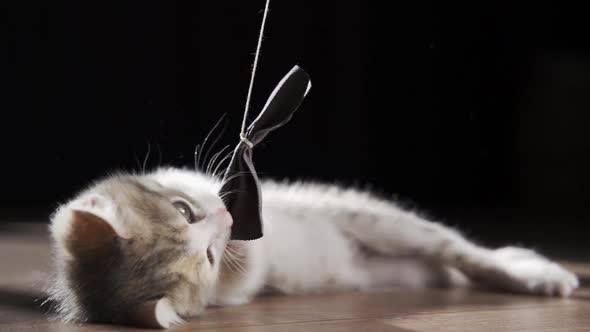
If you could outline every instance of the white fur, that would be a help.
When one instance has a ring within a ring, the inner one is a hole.
[[[466,239],[457,232],[440,224],[425,220],[413,213],[399,209],[393,202],[377,198],[367,192],[315,184],[296,184],[265,182],[263,186],[263,216],[266,230],[272,224],[272,232],[267,231],[261,239],[244,243],[247,253],[247,262],[240,263],[247,268],[239,279],[230,283],[217,283],[209,299],[210,304],[231,305],[245,303],[268,287],[286,293],[322,292],[351,289],[365,289],[384,286],[421,287],[443,283],[456,286],[469,284],[468,279],[473,277],[493,286],[528,293],[567,296],[579,285],[576,276],[549,260],[529,250],[514,248],[492,250],[480,247]],[[156,172],[154,176],[161,184],[182,190],[200,200],[209,199],[211,205],[217,209],[222,200],[211,200],[210,195],[218,191],[220,184],[215,180],[193,171],[169,169]],[[360,248],[368,249],[375,257],[371,258],[361,254]]]

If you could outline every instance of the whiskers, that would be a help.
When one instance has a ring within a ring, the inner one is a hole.
[[[204,170],[206,175],[214,178],[218,181],[222,181],[225,174],[229,166],[233,153],[233,149],[227,149],[231,146],[227,145],[219,151],[212,156],[210,160],[206,163],[207,165]],[[226,182],[236,177],[230,176],[225,180]]]
[[[245,275],[246,273],[244,264],[246,264],[246,255],[241,251],[234,248],[228,244],[225,249],[224,253],[222,257],[222,261],[229,270],[238,274],[239,275]]]
[[[224,114],[215,124],[205,137],[202,143],[196,145],[194,153],[194,169],[203,171],[208,176],[215,178],[219,181],[221,181],[226,172],[234,150],[230,148],[230,144],[225,146],[215,153],[209,158],[210,154],[221,139],[227,128],[226,114]],[[224,123],[223,128],[216,134],[215,134],[222,122]],[[216,135],[211,144],[208,144],[214,135]]]
[[[135,161],[137,165],[137,170],[136,172],[133,168],[134,173],[137,172],[136,174],[146,174],[146,170],[148,169],[148,163],[153,164],[150,160],[152,156],[152,145],[148,140],[147,145],[147,150],[142,162],[139,161],[137,154],[133,154],[135,155]],[[159,144],[157,143],[156,142],[156,146],[158,154],[158,159],[157,163],[155,167],[157,168],[162,162],[162,152]],[[153,168],[155,166],[149,166],[149,168]]]
[[[211,151],[223,135],[227,127],[227,122],[225,122],[224,126],[217,136],[214,140],[212,144],[207,147],[207,144],[211,136],[225,119],[227,113],[224,113],[208,133],[201,144],[198,144],[195,149],[194,156],[195,169],[203,169],[201,162],[201,157],[203,157],[203,162],[205,163]],[[206,147],[205,153],[203,156],[203,152]]]
[[[223,199],[230,195],[240,192],[239,190],[230,190],[232,191],[228,191],[219,196],[221,198],[219,199],[225,200]]]
[[[148,147],[147,152],[142,165],[142,173],[145,174],[145,171],[147,163],[148,162],[151,151],[151,145],[148,141]]]
[[[227,165],[225,168],[221,169],[219,168],[226,162],[230,162],[233,154],[233,150],[231,150],[222,158],[221,158],[217,165],[213,170],[213,171],[212,175],[217,178],[220,178],[220,176],[225,174],[227,169]],[[220,172],[218,174],[218,171],[222,171]]]
[[[211,160],[207,163],[207,165],[205,173],[212,176],[215,176],[215,172],[211,173],[215,164],[217,160],[224,152],[224,151],[230,147],[231,146],[227,145],[226,146],[212,156]],[[229,155],[231,155],[231,151],[230,151],[225,154],[224,158]]]
[[[223,179],[227,172],[234,151],[228,144],[215,153],[214,153],[209,160],[209,156],[222,137],[227,127],[226,114],[224,114],[215,124],[206,136],[202,143],[196,145],[194,153],[194,168],[203,171],[207,176],[215,178],[220,182],[222,181],[221,186],[247,173],[245,172],[241,172],[227,176],[227,178]],[[235,193],[235,191],[224,193],[223,198],[230,194]],[[216,134],[222,122],[224,122],[223,128]],[[208,143],[212,140],[211,144]],[[211,139],[215,136],[215,139]]]

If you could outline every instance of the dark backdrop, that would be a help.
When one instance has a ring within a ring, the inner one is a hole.
[[[364,1],[272,1],[253,101],[253,115],[259,110],[273,86],[296,63],[312,75],[313,90],[291,123],[271,136],[255,153],[259,171],[267,176],[312,179],[361,186],[369,185],[381,195],[395,195],[403,204],[470,231],[483,241],[556,238],[573,246],[582,246],[588,218],[590,135],[588,130],[590,98],[590,52],[585,8],[566,5],[477,3],[472,5],[421,1],[409,5],[368,3]],[[229,125],[218,146],[236,143],[264,1],[256,1],[233,1],[25,2],[3,2],[3,44],[0,138],[1,173],[0,208],[1,220],[45,220],[54,207],[92,180],[113,170],[138,170],[149,149],[148,168],[164,165],[192,166],[193,150],[223,113],[228,113]]]

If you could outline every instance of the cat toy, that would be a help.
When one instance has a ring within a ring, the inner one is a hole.
[[[267,100],[262,110],[253,122],[246,128],[249,107],[260,51],[270,0],[267,0],[265,7],[255,55],[240,134],[240,140],[234,150],[228,167],[224,175],[223,184],[218,194],[225,196],[224,202],[233,219],[232,233],[231,238],[235,240],[254,240],[263,236],[263,225],[261,213],[262,196],[261,196],[259,180],[252,160],[254,147],[258,144],[272,131],[287,123],[302,102],[311,87],[311,82],[307,73],[296,65],[286,74],[274,89]]]

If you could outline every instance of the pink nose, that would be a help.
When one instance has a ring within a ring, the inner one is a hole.
[[[217,214],[221,217],[224,222],[228,227],[232,226],[233,222],[233,219],[231,215],[227,210],[226,208],[219,208],[216,210],[216,214]]]

